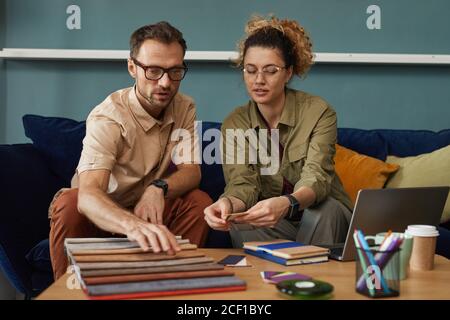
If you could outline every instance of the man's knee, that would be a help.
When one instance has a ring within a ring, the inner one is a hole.
[[[61,224],[67,227],[69,226],[75,228],[81,224],[85,223],[87,219],[85,216],[79,213],[77,203],[78,205],[78,189],[70,189],[62,192],[54,201],[51,206],[51,215],[52,223],[56,223]]]
[[[196,209],[191,211],[197,214],[203,218],[204,214],[203,212],[206,207],[210,206],[213,202],[209,195],[203,191],[199,189],[194,189],[188,193],[183,197],[184,201],[188,201],[193,208],[195,208]]]

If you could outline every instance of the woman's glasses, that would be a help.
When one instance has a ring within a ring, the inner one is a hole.
[[[273,76],[283,69],[286,69],[286,67],[282,67],[275,65],[267,65],[262,68],[261,71],[259,71],[257,67],[249,64],[250,65],[246,65],[243,69],[244,75],[246,75],[249,77],[255,78],[260,73],[264,76],[268,76],[269,77]]]

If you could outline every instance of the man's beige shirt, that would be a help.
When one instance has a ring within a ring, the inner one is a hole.
[[[273,174],[267,175],[261,174],[261,169],[266,166],[261,165],[258,157],[258,163],[250,163],[249,158],[248,140],[242,146],[237,139],[228,142],[235,147],[234,154],[245,154],[245,164],[227,164],[224,158],[223,168],[226,186],[223,196],[233,196],[243,201],[248,209],[260,200],[282,195],[283,181],[284,176],[294,187],[294,192],[303,186],[310,187],[316,194],[316,205],[330,196],[341,202],[349,209],[353,208],[351,202],[334,170],[335,145],[337,140],[337,120],[335,111],[320,97],[310,95],[304,92],[287,89],[285,103],[278,126],[279,132],[279,140],[284,149],[282,160],[278,171]],[[223,149],[225,155],[227,148],[226,129],[257,129],[268,129],[254,102],[250,101],[247,105],[237,108],[224,121],[222,127],[222,134],[224,138]]]
[[[106,98],[102,103],[95,107],[89,115],[86,122],[86,135],[83,141],[83,148],[76,173],[72,180],[72,187],[78,187],[78,175],[83,172],[89,170],[105,169],[111,172],[107,193],[118,203],[124,207],[130,207],[135,205],[152,180],[164,177],[171,163],[172,151],[176,151],[175,146],[190,149],[185,149],[184,159],[180,159],[180,163],[194,163],[193,155],[195,146],[194,140],[194,123],[196,116],[195,105],[193,99],[180,93],[176,94],[173,100],[165,110],[162,119],[158,120],[149,115],[143,108],[136,97],[134,87],[118,90]],[[180,139],[180,135],[186,138],[186,132],[193,140]],[[189,150],[190,156],[186,155]]]

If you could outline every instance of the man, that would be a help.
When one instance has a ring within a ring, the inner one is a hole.
[[[64,239],[68,237],[103,237],[118,234],[126,235],[130,240],[136,240],[143,250],[163,251],[172,254],[180,250],[174,235],[181,235],[199,246],[203,246],[209,229],[203,218],[203,210],[212,202],[207,194],[197,189],[201,176],[199,165],[189,161],[176,164],[176,172],[169,173],[172,152],[177,143],[172,137],[179,129],[194,135],[195,106],[192,99],[177,92],[187,70],[183,61],[186,49],[186,44],[181,32],[165,21],[152,25],[144,26],[135,31],[130,38],[130,57],[128,61],[128,71],[135,80],[134,87],[123,89],[111,94],[89,114],[86,124],[86,135],[83,141],[83,149],[71,189],[63,189],[57,194],[49,209],[51,217],[50,251],[55,280],[66,272],[67,262],[64,252]],[[193,144],[189,150],[194,151]]]

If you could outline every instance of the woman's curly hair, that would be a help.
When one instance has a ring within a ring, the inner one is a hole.
[[[278,48],[281,52],[284,58],[287,67],[293,66],[293,73],[301,77],[305,75],[313,63],[314,56],[312,50],[312,44],[308,35],[303,27],[299,25],[296,21],[286,19],[282,20],[270,15],[268,19],[261,16],[255,15],[248,22],[245,29],[246,36],[238,43],[239,56],[236,61],[236,65],[242,68],[245,55],[248,48],[255,46],[274,48]]]

